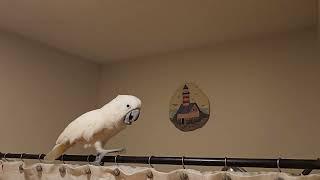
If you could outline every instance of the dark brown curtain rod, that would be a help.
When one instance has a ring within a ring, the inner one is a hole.
[[[296,169],[305,169],[302,174],[308,174],[314,169],[320,169],[320,160],[318,159],[314,160],[310,159],[261,159],[239,158],[215,158],[193,157],[171,157],[149,156],[122,156],[119,155],[115,156],[105,156],[101,162],[124,163],[128,163],[147,164],[151,165],[155,164],[178,165],[214,166],[233,167],[254,167],[261,168]],[[24,153],[20,154],[16,153],[0,153],[0,158],[6,160],[11,158],[18,159],[30,159],[43,160],[46,154],[30,154]],[[56,160],[65,161],[79,161],[91,163],[95,160],[96,156],[92,155],[62,155]]]

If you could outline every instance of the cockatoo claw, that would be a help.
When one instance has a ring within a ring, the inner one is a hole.
[[[121,148],[117,149],[103,150],[100,150],[97,154],[95,161],[93,163],[94,165],[98,166],[102,166],[104,165],[104,161],[103,163],[102,161],[105,155],[106,156],[107,154],[114,153],[124,153],[126,152],[126,148]]]
[[[97,153],[97,155],[95,161],[94,160],[93,165],[99,166],[103,166],[104,165],[104,161],[103,163],[102,161],[104,157],[107,153],[108,152],[101,152]]]

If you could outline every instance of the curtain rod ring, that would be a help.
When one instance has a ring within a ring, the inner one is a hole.
[[[61,162],[62,160],[63,164],[65,164],[64,159],[64,153],[61,157]]]
[[[227,156],[225,156],[224,161],[224,167],[227,168]]]
[[[120,158],[120,155],[116,155],[114,158],[114,163],[115,161],[116,166],[119,166],[117,160],[119,156]]]
[[[23,155],[26,153],[21,153],[20,158],[21,161],[24,162],[23,157]]]
[[[90,156],[92,155],[88,155],[87,158],[87,162],[90,166],[91,163],[90,162]]]
[[[151,163],[151,158],[154,156],[149,156],[148,161],[149,166],[152,168],[154,168],[154,167]]]
[[[281,172],[280,163],[281,158],[279,157],[277,161],[277,167],[279,172]]]
[[[8,162],[9,161],[6,157],[6,155],[9,153],[5,153],[3,158],[6,159],[4,160]]]
[[[38,159],[39,162],[42,163],[41,156],[44,154],[39,154]]]
[[[182,156],[182,166],[184,170],[185,168],[186,170],[184,161],[185,157],[183,156]]]

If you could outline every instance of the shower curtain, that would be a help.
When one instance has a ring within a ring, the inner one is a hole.
[[[249,173],[227,172],[201,172],[190,169],[186,169],[176,170],[168,173],[160,172],[152,168],[123,166],[122,165],[116,166],[104,166],[82,165],[58,164],[47,164],[39,163],[30,165],[26,165],[22,162],[8,162],[0,161],[0,180],[103,180],[116,180],[120,179],[127,180],[145,180],[149,179],[160,180],[230,180],[320,180],[320,175],[316,174],[305,176],[295,176],[284,173],[273,172],[263,173]]]

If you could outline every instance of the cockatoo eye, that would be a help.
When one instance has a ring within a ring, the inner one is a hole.
[[[130,105],[128,104],[125,106],[128,108],[130,108]]]

